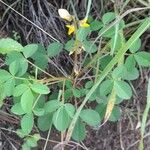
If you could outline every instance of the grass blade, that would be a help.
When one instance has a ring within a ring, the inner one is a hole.
[[[147,93],[147,102],[146,107],[143,114],[141,128],[141,137],[139,145],[139,150],[143,150],[144,148],[143,141],[146,124],[146,122],[148,115],[148,113],[150,109],[150,80],[149,78]]]

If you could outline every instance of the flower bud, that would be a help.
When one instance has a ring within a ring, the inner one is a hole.
[[[59,15],[61,18],[66,20],[70,22],[71,20],[72,22],[72,17],[73,19],[72,15],[70,15],[68,11],[65,9],[59,9],[58,11]]]

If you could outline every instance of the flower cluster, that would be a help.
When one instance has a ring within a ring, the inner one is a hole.
[[[71,14],[65,9],[59,9],[58,12],[60,17],[65,20],[69,22],[70,23],[72,24],[67,24],[66,26],[68,29],[68,35],[70,35],[76,31],[76,27],[74,19],[74,16],[73,15],[69,15]],[[87,18],[82,19],[84,20],[79,20],[77,24],[78,24],[79,27],[86,27],[84,28],[89,27],[89,24],[87,22]],[[74,23],[71,23],[72,22]]]

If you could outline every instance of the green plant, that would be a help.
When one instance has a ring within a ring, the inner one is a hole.
[[[40,44],[29,44],[25,46],[10,38],[0,39],[0,53],[6,55],[5,64],[6,66],[2,69],[0,69],[0,89],[1,87],[0,97],[1,107],[3,104],[3,100],[7,97],[12,97],[13,103],[11,109],[12,114],[17,115],[21,118],[20,129],[17,130],[17,134],[25,140],[25,142],[22,147],[24,149],[29,149],[37,146],[37,142],[40,138],[40,134],[39,130],[44,131],[50,130],[53,125],[60,132],[63,140],[69,141],[71,137],[77,141],[81,141],[85,139],[86,135],[86,125],[93,126],[98,126],[109,120],[112,121],[117,121],[121,115],[121,111],[119,105],[122,101],[131,99],[132,95],[132,89],[129,83],[139,77],[139,67],[150,67],[150,53],[141,50],[141,41],[140,37],[150,26],[150,17],[147,17],[130,38],[126,39],[124,32],[126,25],[123,19],[114,20],[120,16],[114,12],[109,12],[103,15],[101,20],[88,21],[89,5],[88,7],[87,15],[83,20],[79,20],[64,10],[67,17],[61,17],[68,21],[69,35],[73,34],[70,40],[64,44],[57,42],[53,42],[46,48]],[[72,73],[67,76],[56,77],[46,70],[49,59],[50,59],[60,54],[62,50],[66,50],[74,60],[72,71]],[[104,44],[93,42],[92,37],[96,40],[95,33],[104,38],[103,39]],[[83,78],[87,74],[87,70],[92,75],[91,79]],[[97,106],[95,108],[85,104],[89,104],[94,101]],[[58,90],[54,91],[51,89],[54,83]],[[82,54],[86,55],[85,59],[81,60]]]

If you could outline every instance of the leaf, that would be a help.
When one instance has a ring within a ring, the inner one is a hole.
[[[126,99],[130,99],[132,95],[132,90],[130,86],[128,86],[130,85],[123,81],[115,81],[114,84],[114,88],[116,92],[117,95],[121,98]]]
[[[38,124],[38,128],[42,131],[46,131],[50,129],[48,128],[51,128],[52,124],[52,118],[53,114],[49,114],[42,116],[38,117],[37,124]]]
[[[79,142],[80,141],[84,140],[86,136],[86,131],[84,123],[80,120],[82,119],[78,119],[75,125],[75,127],[73,131],[72,138],[77,141]]]
[[[72,39],[68,41],[67,42],[65,45],[65,49],[68,51],[72,51],[73,50],[75,45],[75,41]]]
[[[9,71],[14,77],[16,75],[19,69],[19,63],[17,61],[13,61],[9,66]]]
[[[114,107],[111,114],[109,118],[109,122],[110,121],[114,122],[119,120],[121,116],[121,112],[119,107],[118,106],[114,106]]]
[[[80,98],[81,96],[81,91],[79,89],[75,88],[73,89],[72,89],[74,97]]]
[[[21,120],[21,128],[26,135],[28,135],[32,130],[34,122],[34,118],[32,113],[28,114],[25,114]]]
[[[131,55],[127,57],[125,61],[125,65],[129,72],[130,70],[131,72],[132,68],[134,68],[136,64],[134,57],[134,55],[132,53]]]
[[[114,69],[112,74],[113,78],[121,78],[127,80],[134,80],[138,78],[139,77],[139,73],[137,69],[138,68],[133,67],[135,66],[131,67],[133,66],[127,66],[126,64],[124,65],[119,66]]]
[[[11,109],[11,112],[17,115],[21,115],[25,114],[24,110],[22,108],[20,103],[17,103],[13,105]]]
[[[105,24],[107,24],[114,20],[116,18],[116,14],[113,12],[109,12],[105,13],[102,17],[102,22]]]
[[[14,89],[13,97],[14,95],[14,97],[18,97],[22,95],[27,89],[29,89],[28,85],[26,84],[19,84],[21,85],[17,85]]]
[[[131,46],[129,49],[131,53],[134,53],[140,49],[141,45],[141,39],[139,37]]]
[[[26,139],[26,143],[31,147],[36,147],[37,146],[37,142],[33,137],[29,137]]]
[[[84,41],[83,44],[83,46],[86,52],[89,53],[93,53],[97,51],[97,47],[94,43],[93,45],[93,42],[89,41]]]
[[[4,82],[10,79],[11,77],[12,79],[12,75],[8,72],[6,70],[0,69],[0,81],[3,82]]]
[[[18,66],[17,67],[19,68],[15,68],[15,71],[17,76],[21,76],[25,74],[28,68],[28,62],[27,61],[21,53],[17,52],[12,52],[8,54],[7,55],[6,60],[6,64],[9,65],[15,61],[19,64],[17,64]]]
[[[15,80],[16,79],[12,78],[10,79],[4,83],[4,91],[5,95],[9,97],[9,96],[13,95],[14,90],[15,86]]]
[[[26,58],[31,57],[38,49],[38,44],[30,44],[26,45],[23,49],[23,53]]]
[[[92,87],[94,83],[92,82],[94,81],[87,81],[85,85],[85,88],[88,89]]]
[[[3,85],[0,81],[0,108],[3,104],[3,101],[5,97],[6,97],[4,87],[4,83]]]
[[[31,113],[32,111],[32,109],[34,97],[30,89],[29,89],[23,93],[21,97],[21,106],[26,113]]]
[[[144,67],[149,67],[150,65],[150,53],[148,52],[136,52],[138,53],[134,54],[135,59],[139,65],[143,66]]]
[[[103,119],[105,115],[107,105],[105,104],[99,103],[101,104],[97,105],[95,110],[99,113],[101,119]]]
[[[36,106],[33,110],[34,114],[37,116],[43,116],[45,112],[46,111],[42,108],[36,108]]]
[[[82,41],[86,40],[86,38],[91,31],[90,28],[88,28],[80,27],[77,31],[76,35],[77,37],[76,36],[77,40],[79,40],[80,42],[84,42]]]
[[[104,70],[105,68],[109,63],[112,59],[113,57],[109,55],[105,56],[100,59],[100,70]]]
[[[50,92],[49,88],[45,85],[40,83],[33,83],[30,88],[36,93],[43,94],[48,94]]]
[[[95,20],[93,21],[92,21],[90,25],[90,29],[93,31],[96,31],[103,27],[103,26],[102,22],[98,21],[99,20]]]
[[[66,91],[65,89],[64,96],[65,100],[67,100],[73,96],[72,91],[72,89],[67,89]]]
[[[26,143],[25,142],[22,146],[22,150],[31,150],[30,146]]]
[[[70,118],[64,107],[61,107],[54,113],[53,118],[53,123],[57,130],[62,131],[66,130],[68,127],[70,122]]]
[[[62,50],[63,48],[63,44],[58,42],[53,42],[55,43],[51,43],[48,47],[47,49],[48,55],[49,57],[53,57],[58,55]]]
[[[85,109],[83,110],[82,110],[80,114],[80,118],[89,125],[91,126],[95,126],[99,124],[100,122],[100,118],[99,114],[95,111],[91,109]]]
[[[44,108],[44,109],[46,113],[50,113],[56,110],[60,107],[60,102],[57,100],[51,100],[47,102],[46,101]]]
[[[35,61],[34,64],[42,69],[45,69],[47,67],[48,61],[48,56],[47,56],[45,48],[40,44],[38,44],[38,51],[37,49],[36,53],[35,53],[30,57]]]
[[[23,47],[21,44],[14,40],[10,38],[4,38],[0,39],[0,52],[1,54],[5,54],[9,53],[13,51],[22,51]]]
[[[101,96],[105,96],[109,94],[112,90],[113,86],[113,81],[112,80],[108,80],[108,79],[104,81],[100,84],[99,89],[99,91]]]
[[[67,102],[64,106],[66,111],[71,118],[73,118],[75,112],[75,108],[72,104],[68,103]]]

